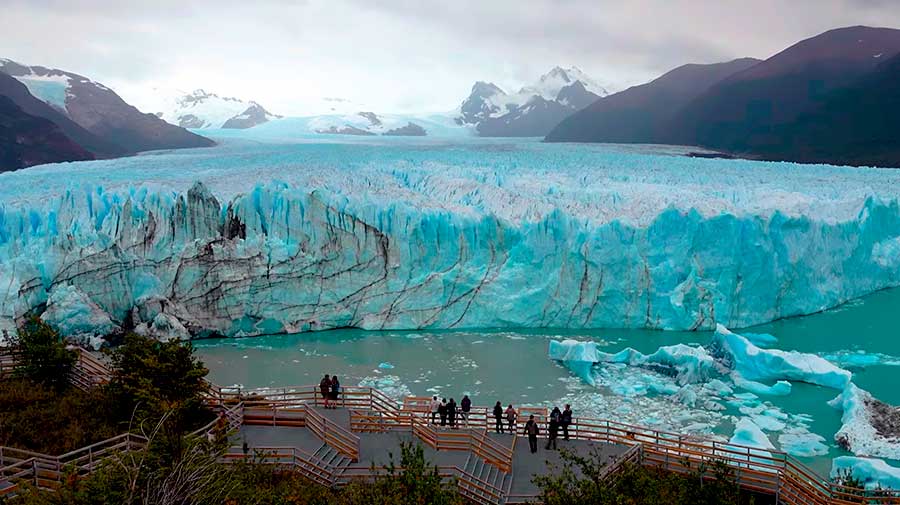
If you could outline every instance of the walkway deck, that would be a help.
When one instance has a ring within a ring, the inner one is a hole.
[[[490,438],[502,446],[513,450],[512,473],[508,476],[503,475],[472,452],[463,450],[435,450],[422,443],[409,431],[386,431],[388,432],[359,433],[359,461],[354,465],[383,467],[389,463],[392,454],[396,465],[400,463],[401,442],[417,443],[423,447],[426,459],[435,466],[444,467],[453,466],[468,470],[478,477],[501,486],[508,494],[522,496],[534,496],[540,492],[532,482],[532,476],[549,474],[554,466],[561,464],[560,451],[545,449],[546,439],[540,438],[538,452],[531,455],[526,437],[490,433]],[[234,445],[242,445],[245,441],[251,451],[258,448],[289,447],[296,448],[311,454],[322,453],[323,442],[306,427],[281,426],[243,425],[233,437]],[[627,446],[580,440],[563,441],[560,437],[559,448],[566,448],[584,456],[598,450],[601,458],[612,463],[627,451]],[[327,410],[317,406],[315,411],[349,431],[351,426],[348,409]],[[442,431],[464,433],[466,429],[437,428]]]

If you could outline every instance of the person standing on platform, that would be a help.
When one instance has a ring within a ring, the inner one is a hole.
[[[333,374],[331,382],[331,398],[332,402],[331,408],[335,409],[337,408],[340,391],[341,386],[337,376]]]
[[[451,398],[447,406],[447,412],[449,425],[451,429],[455,429],[456,427],[457,409],[457,405],[454,398]]]
[[[445,428],[447,419],[447,402],[446,398],[443,398],[438,411],[440,419],[440,426]]]
[[[495,419],[495,429],[496,433],[503,433],[504,431],[502,419],[503,415],[503,409],[500,401],[497,401],[493,409],[493,415]]]
[[[530,450],[532,454],[537,452],[537,437],[539,434],[539,428],[535,420],[534,415],[531,415],[528,422],[525,424],[524,431],[528,438]]]
[[[516,430],[516,423],[518,415],[517,411],[513,407],[511,403],[506,410],[506,417],[508,424],[510,434],[515,434]]]
[[[553,450],[557,449],[557,442],[561,413],[557,407],[554,408],[550,415],[548,430],[548,440],[546,449],[550,450],[552,444]]]
[[[460,415],[467,429],[469,426],[469,415],[471,408],[471,401],[468,395],[464,395],[463,399],[461,401],[461,410]]]
[[[329,399],[331,392],[331,380],[329,374],[325,374],[324,378],[320,381],[319,388],[324,401],[324,408],[329,409]]]
[[[437,417],[439,413],[440,402],[437,396],[434,395],[430,404],[431,420],[431,424],[437,424]]]
[[[565,441],[569,441],[569,434],[568,430],[569,426],[572,422],[573,418],[573,414],[570,404],[566,404],[561,416],[560,424],[563,432],[563,437]]]

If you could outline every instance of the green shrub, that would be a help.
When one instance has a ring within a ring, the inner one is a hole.
[[[605,477],[606,465],[600,452],[594,451],[588,456],[581,456],[563,448],[561,452],[562,463],[561,467],[552,467],[549,475],[537,476],[532,480],[539,488],[542,502],[547,505],[620,504],[713,505],[736,505],[753,503],[754,497],[742,492],[735,479],[732,470],[722,462],[714,462],[710,468],[696,468],[692,473],[679,473],[636,465],[626,465],[613,476]]]
[[[110,411],[108,400],[102,390],[98,389],[87,392],[74,388],[59,392],[43,384],[38,384],[26,379],[11,379],[0,382],[0,446],[11,446],[52,455],[57,455],[104,440],[121,433],[117,420],[107,415]]]
[[[111,352],[114,374],[108,386],[109,395],[116,408],[116,418],[130,421],[131,429],[144,433],[152,429],[160,429],[162,436],[156,439],[162,444],[166,444],[175,459],[182,448],[181,441],[184,434],[205,424],[213,418],[212,413],[203,406],[203,393],[207,390],[204,378],[209,371],[195,355],[192,344],[175,341],[163,342],[133,334],[125,335],[123,344]]]
[[[35,316],[18,329],[18,334],[10,340],[18,359],[16,370],[16,376],[28,379],[33,382],[49,387],[57,391],[63,391],[69,387],[69,380],[77,359],[77,353],[67,349],[63,340],[55,330]]]

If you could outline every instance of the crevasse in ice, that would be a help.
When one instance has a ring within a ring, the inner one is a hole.
[[[200,183],[183,194],[145,188],[116,192],[70,190],[42,205],[0,205],[0,324],[9,329],[30,311],[53,305],[55,322],[80,313],[79,334],[91,333],[84,325],[95,320],[97,335],[108,330],[108,322],[151,326],[161,312],[168,326],[181,326],[194,334],[251,335],[347,327],[376,329],[519,327],[638,327],[672,329],[714,328],[717,322],[738,327],[820,310],[900,281],[900,253],[886,245],[900,233],[898,204],[868,199],[855,220],[838,222],[786,216],[777,211],[766,217],[747,214],[706,216],[697,211],[669,208],[646,222],[588,220],[559,209],[526,219],[512,220],[491,213],[443,207],[433,194],[426,206],[415,189],[422,181],[410,180],[407,195],[392,202],[274,182],[222,201]]]

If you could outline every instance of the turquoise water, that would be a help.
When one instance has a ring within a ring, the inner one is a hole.
[[[499,399],[505,403],[550,405],[569,401],[583,415],[654,425],[660,428],[699,433],[727,438],[733,428],[733,416],[740,415],[731,405],[725,412],[708,412],[701,406],[690,409],[670,397],[623,393],[621,384],[631,384],[639,370],[624,368],[611,370],[609,384],[592,388],[571,375],[566,369],[546,357],[549,339],[572,338],[602,342],[607,352],[632,347],[646,353],[674,343],[705,344],[712,335],[704,332],[668,332],[637,330],[600,329],[587,331],[521,330],[378,332],[347,330],[241,339],[198,341],[197,348],[210,369],[211,379],[223,385],[239,384],[248,387],[313,384],[325,373],[338,374],[344,384],[377,385],[397,397],[407,394],[423,395],[434,394],[458,398],[464,393],[470,394],[477,405],[488,405]],[[900,341],[896,316],[900,307],[900,289],[882,291],[820,314],[782,320],[742,331],[772,334],[779,339],[774,348],[822,354],[861,351],[900,357]],[[840,426],[840,412],[825,403],[836,396],[838,391],[794,382],[793,392],[788,396],[762,398],[789,415],[807,415],[809,431],[822,435],[830,449],[828,455],[803,459],[817,470],[827,473],[831,458],[846,453],[834,445],[831,439]],[[855,383],[886,403],[900,404],[900,389],[895,386],[900,368],[893,365],[877,365],[864,368],[852,368]],[[768,434],[777,447],[779,431]]]

